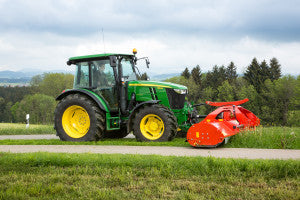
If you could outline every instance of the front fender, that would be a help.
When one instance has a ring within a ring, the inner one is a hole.
[[[127,131],[130,132],[132,131],[132,121],[133,117],[139,108],[140,108],[145,105],[150,104],[157,104],[161,101],[159,100],[149,100],[151,101],[147,101],[137,104],[134,108],[130,114],[128,118],[127,125]]]

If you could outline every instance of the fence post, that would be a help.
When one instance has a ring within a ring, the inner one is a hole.
[[[28,114],[26,114],[26,129],[29,128],[29,121],[30,115]]]

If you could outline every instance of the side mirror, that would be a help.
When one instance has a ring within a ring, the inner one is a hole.
[[[111,67],[116,67],[117,65],[117,57],[115,56],[111,56],[109,57],[110,59],[110,63]]]
[[[146,60],[145,59],[147,68],[149,68],[150,61],[147,59]]]

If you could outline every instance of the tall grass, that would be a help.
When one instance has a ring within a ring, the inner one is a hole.
[[[21,154],[0,153],[0,199],[127,199],[299,199],[299,179],[300,161],[290,160],[261,160],[229,159],[194,157],[186,157],[138,155],[130,155],[72,154],[35,153]]]
[[[242,148],[258,148],[281,149],[300,149],[300,127],[263,127],[261,126],[256,128],[256,130],[252,131],[243,131],[231,138],[229,143],[225,147]]]
[[[27,130],[26,128],[26,124],[14,123],[0,123],[0,135],[24,135],[43,134],[54,134],[56,133],[53,127],[53,125],[42,125],[30,124],[29,128]]]

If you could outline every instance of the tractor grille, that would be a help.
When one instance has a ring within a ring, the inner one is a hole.
[[[173,89],[166,88],[167,95],[169,100],[170,108],[173,109],[182,109],[184,106],[185,98],[186,94],[180,94],[176,93]]]

